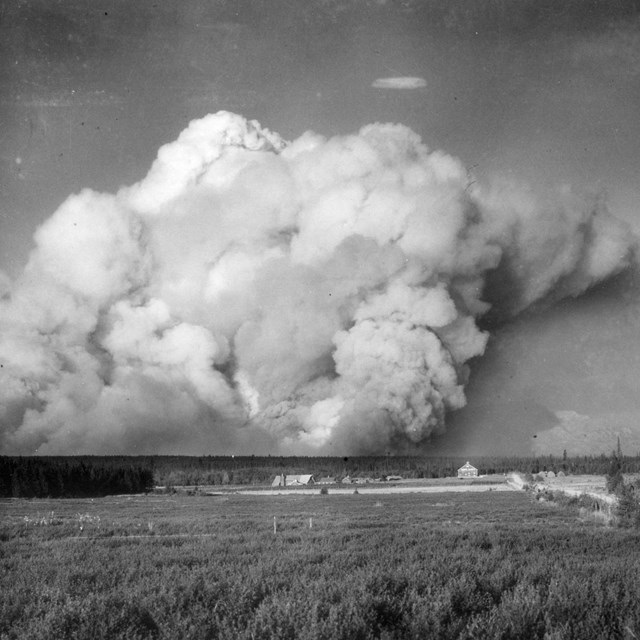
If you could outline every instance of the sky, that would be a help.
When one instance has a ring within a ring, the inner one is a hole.
[[[640,453],[640,337],[638,273],[633,253],[640,226],[640,8],[633,2],[526,0],[522,2],[314,1],[143,1],[23,0],[0,7],[0,276],[1,375],[6,377],[0,397],[0,453],[385,453],[389,451],[460,455],[609,453],[619,437],[625,453]],[[424,236],[410,221],[393,232],[417,193],[434,220]],[[362,220],[358,189],[383,199],[375,219]],[[404,190],[381,196],[366,180],[365,167],[379,181],[402,181]],[[237,148],[259,152],[256,166],[221,150],[230,138]],[[429,184],[418,188],[407,178],[410,164]],[[202,180],[188,173],[185,161],[201,162]],[[160,147],[177,140],[169,157],[155,161]],[[400,123],[402,129],[361,129],[373,123]],[[206,119],[221,110],[239,117]],[[68,227],[85,220],[82,233]],[[392,222],[379,212],[396,211]]]

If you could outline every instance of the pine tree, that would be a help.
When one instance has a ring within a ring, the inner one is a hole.
[[[621,461],[617,456],[613,456],[611,461],[609,470],[606,476],[606,486],[609,493],[618,493],[623,486],[624,488],[624,480],[621,469]]]

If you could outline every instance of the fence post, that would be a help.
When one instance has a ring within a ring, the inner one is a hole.
[[[277,524],[276,517],[274,514],[273,521],[273,531],[275,535],[277,532]]]

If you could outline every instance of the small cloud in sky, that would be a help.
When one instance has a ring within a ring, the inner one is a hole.
[[[403,90],[416,89],[426,87],[427,83],[425,79],[418,77],[389,77],[387,78],[379,78],[374,81],[371,86],[374,88],[385,89],[399,89]]]

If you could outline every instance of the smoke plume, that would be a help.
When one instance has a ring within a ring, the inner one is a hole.
[[[373,124],[355,134],[328,139],[310,132],[291,142],[235,114],[220,112],[192,122],[175,142],[163,146],[145,179],[112,195],[85,190],[68,198],[35,235],[35,248],[20,279],[3,286],[0,314],[0,449],[5,453],[216,453],[239,452],[340,453],[424,450],[430,437],[444,431],[447,412],[464,406],[469,361],[484,354],[489,328],[529,308],[576,295],[627,266],[632,256],[628,230],[599,203],[585,203],[568,192],[541,200],[524,186],[478,184],[456,158],[428,149],[414,132],[401,125]]]

